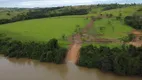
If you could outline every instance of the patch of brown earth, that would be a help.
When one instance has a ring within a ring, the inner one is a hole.
[[[77,63],[79,55],[79,51],[81,47],[81,44],[75,44],[77,43],[73,44],[70,46],[70,49],[68,53],[66,61],[74,63]]]
[[[98,43],[105,43],[103,44],[108,43],[121,43],[121,41],[117,39],[113,39],[103,38],[99,37],[104,35],[102,34],[91,35],[89,34],[83,34],[82,36],[84,44],[85,43],[93,43],[91,42],[95,43],[93,42]]]
[[[133,30],[132,33],[133,34],[135,35],[135,39],[132,41],[128,43],[132,45],[133,45],[137,47],[138,47],[142,46],[142,40],[140,39],[142,36],[142,32],[138,30]]]
[[[141,47],[142,45],[142,41],[139,41],[135,42],[130,42],[128,43],[137,47]]]
[[[66,61],[69,62],[76,63],[78,59],[79,55],[79,51],[81,47],[81,42],[82,44],[81,38],[79,34],[75,34],[77,35],[74,35],[72,39],[72,43],[69,47],[69,49],[67,55]]]
[[[120,44],[120,41],[116,39],[107,39],[103,38],[99,38],[94,40],[96,41],[94,42],[101,43],[114,43],[119,42]]]
[[[132,32],[132,34],[137,35],[142,35],[142,32],[138,30],[135,30],[135,28]]]
[[[69,38],[70,43],[71,41],[71,46],[70,44],[69,48],[66,59],[67,62],[71,62],[76,64],[78,60],[79,56],[79,53],[81,46],[82,43],[81,36],[78,32],[77,34],[73,35]],[[93,27],[93,25],[94,21],[92,19],[89,24],[82,30],[82,33],[86,32],[85,33],[92,27]]]
[[[82,33],[87,33],[87,31],[93,27],[94,21],[92,19],[89,24],[82,30]]]

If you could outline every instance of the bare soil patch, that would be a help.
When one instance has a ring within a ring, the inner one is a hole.
[[[142,31],[137,30],[133,30],[131,33],[135,35],[135,39],[132,39],[134,40],[128,43],[132,45],[133,45],[137,47],[138,47],[142,46],[142,40],[139,38],[142,38]]]
[[[134,42],[129,42],[129,44],[130,44],[137,47],[141,47],[142,45],[142,41],[138,41]]]
[[[70,36],[68,40],[72,43],[69,45],[69,48],[66,59],[67,62],[71,62],[76,64],[76,62],[77,62],[79,57],[79,53],[81,46],[82,43],[81,34],[77,33],[78,34],[72,35],[71,38]],[[93,27],[94,22],[92,19],[88,25],[85,25],[87,26],[83,29],[82,29],[81,33],[87,33],[88,30],[92,27]]]

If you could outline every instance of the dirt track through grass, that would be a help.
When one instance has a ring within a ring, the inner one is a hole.
[[[72,37],[73,39],[71,41],[71,45],[70,43],[68,54],[67,52],[66,62],[71,62],[75,64],[77,63],[79,56],[79,52],[82,44],[81,35],[80,34],[76,34]],[[89,29],[93,27],[94,22],[95,21],[91,20],[82,31],[84,33],[88,31]]]

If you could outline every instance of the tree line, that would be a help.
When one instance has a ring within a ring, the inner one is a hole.
[[[128,16],[126,17],[125,18],[125,22],[126,24],[131,26],[132,27],[136,29],[142,29],[142,16]]]
[[[29,9],[29,10],[26,14],[24,13],[18,14],[18,15],[13,17],[9,19],[0,19],[0,24],[12,23],[13,22],[25,20],[34,19],[44,18],[51,17],[63,16],[70,15],[83,15],[88,13],[88,10],[84,8],[80,8],[66,7],[57,7],[53,8],[41,8]]]
[[[12,11],[23,11],[23,13],[18,14],[18,15],[11,17],[13,18],[7,19],[0,19],[0,24],[12,23],[13,22],[25,20],[34,19],[44,18],[51,17],[65,16],[70,15],[84,15],[90,13],[88,12],[92,10],[91,9],[98,7],[99,9],[101,6],[102,10],[102,11],[107,10],[113,9],[120,8],[124,7],[138,5],[136,4],[100,4],[96,5],[90,5],[74,6],[67,6],[59,7],[43,8],[30,8],[32,9],[26,8],[10,8],[12,9],[8,8]],[[10,11],[9,13],[8,11],[7,15],[11,15]],[[24,9],[26,11],[24,14]]]
[[[134,6],[139,5],[134,3],[130,4],[122,4],[114,3],[112,4],[98,4],[97,7],[102,7],[103,9],[102,8],[103,11],[108,10],[114,9],[127,7],[130,6]]]
[[[124,22],[128,25],[129,25],[134,28],[137,29],[141,29],[142,31],[142,13],[141,15],[142,11],[142,8],[140,8],[134,15],[130,16],[126,16],[124,20]]]
[[[142,76],[142,47],[135,47],[131,45],[129,46],[122,45],[122,47],[118,48],[119,47],[111,48],[102,46],[100,47],[99,48],[92,45],[87,45],[89,46],[83,47],[81,48],[80,52],[80,56],[79,60],[77,64],[80,66],[84,66],[90,68],[97,68],[103,71],[108,72],[113,72],[120,75],[135,76]]]
[[[58,40],[54,39],[51,39],[49,42],[45,43],[46,42],[41,43],[33,42],[35,41],[29,42],[23,42],[10,39],[12,38],[4,37],[3,34],[0,34],[0,53],[5,55],[7,57],[14,58],[12,57],[21,58],[27,58],[39,60],[42,62],[51,62],[56,63],[58,64],[63,63],[64,60],[66,55],[67,49],[59,46],[58,44]]]

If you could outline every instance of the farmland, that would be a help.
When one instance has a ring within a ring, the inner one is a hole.
[[[27,58],[37,60],[41,62],[46,62],[60,64],[66,63],[70,62],[79,66],[91,68],[96,68],[106,72],[112,72],[119,75],[130,76],[142,76],[142,54],[141,56],[142,48],[142,5],[138,4],[99,4],[97,5],[91,5],[71,6],[40,8],[0,8],[0,54],[2,54],[6,57],[11,58]],[[70,65],[67,64],[67,70]],[[61,72],[63,71],[58,71]]]
[[[98,38],[111,39],[119,40],[119,39],[127,36],[127,35],[134,29],[125,24],[124,19],[125,16],[132,15],[140,8],[142,7],[138,5],[136,6],[130,6],[122,8],[119,8],[107,10],[103,10],[104,7],[100,6],[101,7],[92,7],[88,14],[82,15],[77,15],[63,16],[47,18],[37,19],[21,21],[18,22],[1,25],[0,26],[0,33],[4,33],[9,37],[13,37],[11,38],[15,40],[26,41],[47,41],[53,38],[54,38],[58,39],[60,43],[67,46],[66,43],[68,43],[68,40],[67,40],[71,35],[75,34],[75,30],[78,25],[81,28],[83,28],[89,23],[91,15],[92,16],[96,17],[99,16],[103,18],[99,20],[95,20],[94,24],[91,29],[90,28],[87,32],[88,35],[102,35],[100,36],[94,36],[94,38]],[[3,18],[8,18],[8,19],[21,13],[25,15],[25,14],[30,11],[27,9],[17,9],[15,10],[11,9],[7,9],[5,10],[1,9],[2,14],[0,17]],[[66,7],[64,8],[54,9],[52,10],[60,12],[60,10],[62,10],[66,9]],[[111,45],[116,45],[119,43],[111,43],[107,44],[102,44],[107,46],[108,45],[113,46]],[[106,18],[107,16],[107,14],[112,14],[112,17],[110,18]],[[92,41],[93,44],[100,45],[101,47],[102,43],[98,44],[98,43]],[[117,16],[120,16],[121,14],[121,20],[116,19]],[[63,36],[67,39],[65,40],[62,39]],[[85,9],[88,9],[87,5],[86,7],[85,5]],[[76,10],[76,6],[71,8],[75,8]],[[6,14],[9,13],[10,13],[10,15]],[[12,15],[13,14],[15,15]],[[87,18],[89,19],[86,19]]]
[[[67,16],[69,17],[67,17],[60,17],[48,18],[32,20],[18,22],[2,25],[0,25],[0,32],[3,33],[7,33],[5,34],[9,37],[12,37],[13,39],[25,41],[29,40],[40,41],[48,41],[48,40],[53,38],[60,39],[62,38],[62,35],[69,36],[73,34],[75,29],[78,24],[80,27],[84,27],[87,23],[90,20],[86,20],[83,18],[76,18],[72,16],[72,17]]]
[[[123,15],[122,16],[124,17],[129,15],[133,15],[133,13],[135,13],[139,8],[140,10],[141,6],[132,6],[128,7],[115,9],[104,11],[101,13],[104,14],[108,13],[109,14],[110,13],[114,15],[114,16],[118,16],[121,12]]]
[[[131,28],[128,26],[124,24],[124,22],[119,21],[114,18],[108,18],[110,19],[105,19],[99,20],[94,23],[93,29],[91,29],[89,33],[94,34],[100,34],[104,35],[100,37],[107,38],[113,38],[117,39],[121,38],[125,36],[127,36],[127,34],[131,32],[132,28]],[[101,31],[100,28],[103,28]]]

